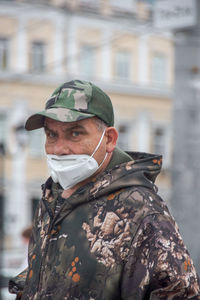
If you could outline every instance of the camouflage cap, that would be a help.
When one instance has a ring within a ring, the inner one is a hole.
[[[28,131],[36,129],[43,127],[45,117],[47,117],[58,121],[65,122],[72,122],[77,121],[95,116],[102,120],[109,126],[114,126],[114,116],[112,104],[110,99],[108,95],[99,88],[90,82],[83,81],[79,80],[74,80],[63,84],[55,90],[50,99],[46,103],[45,108],[46,109],[31,116],[30,116],[26,122],[25,127]]]

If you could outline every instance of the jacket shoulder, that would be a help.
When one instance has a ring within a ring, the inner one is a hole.
[[[142,219],[149,215],[156,214],[166,215],[171,216],[166,203],[156,192],[151,189],[144,187],[141,186],[137,187],[132,187],[122,190],[119,196],[119,203],[124,206],[124,207],[134,218],[138,219]]]

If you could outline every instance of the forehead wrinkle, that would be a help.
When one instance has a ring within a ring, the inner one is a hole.
[[[58,129],[61,129],[62,132],[65,132],[70,131],[74,129],[82,129],[86,130],[85,126],[82,125],[77,122],[74,122],[69,125],[69,123],[65,122],[61,122],[59,123],[58,124]],[[54,127],[54,124],[48,123],[50,124],[46,124],[45,122],[44,127],[44,129],[47,130],[57,132],[57,128]]]

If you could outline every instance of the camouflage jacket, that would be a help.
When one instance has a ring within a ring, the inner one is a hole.
[[[154,181],[161,169],[161,157],[133,152],[133,160],[116,166],[99,175],[94,181],[87,184],[67,199],[62,199],[61,195],[62,191],[59,185],[54,184],[50,178],[43,187],[43,197],[37,210],[29,250],[29,266],[27,271],[10,281],[10,291],[18,294],[18,299],[48,299],[115,300],[119,299],[130,300],[149,299],[153,300],[160,299],[167,300],[200,299],[200,294],[198,278],[192,261],[184,245],[176,224],[171,216],[165,203],[158,195]]]

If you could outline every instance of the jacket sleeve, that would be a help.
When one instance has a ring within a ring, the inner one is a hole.
[[[200,291],[198,275],[197,274],[192,261],[186,248],[184,245],[176,224],[170,216],[159,214],[151,214],[153,215],[146,216],[142,222],[133,241],[131,249],[124,269],[122,281],[122,298],[127,300],[132,299],[138,299],[169,300],[200,299]]]
[[[27,274],[27,272],[28,268],[27,268],[15,277],[9,280],[9,284],[8,289],[9,287],[9,292],[13,294],[21,294],[23,290]],[[19,299],[21,298],[16,298]]]
[[[26,280],[29,268],[27,267],[26,269],[16,276],[10,279],[8,285],[9,292],[17,295],[17,298],[15,299],[21,299],[23,292]],[[36,232],[37,222],[39,207],[36,210],[36,212],[34,220],[32,227],[32,233],[30,238],[28,256],[28,263],[32,252],[35,247],[36,243],[35,244],[36,236]]]

